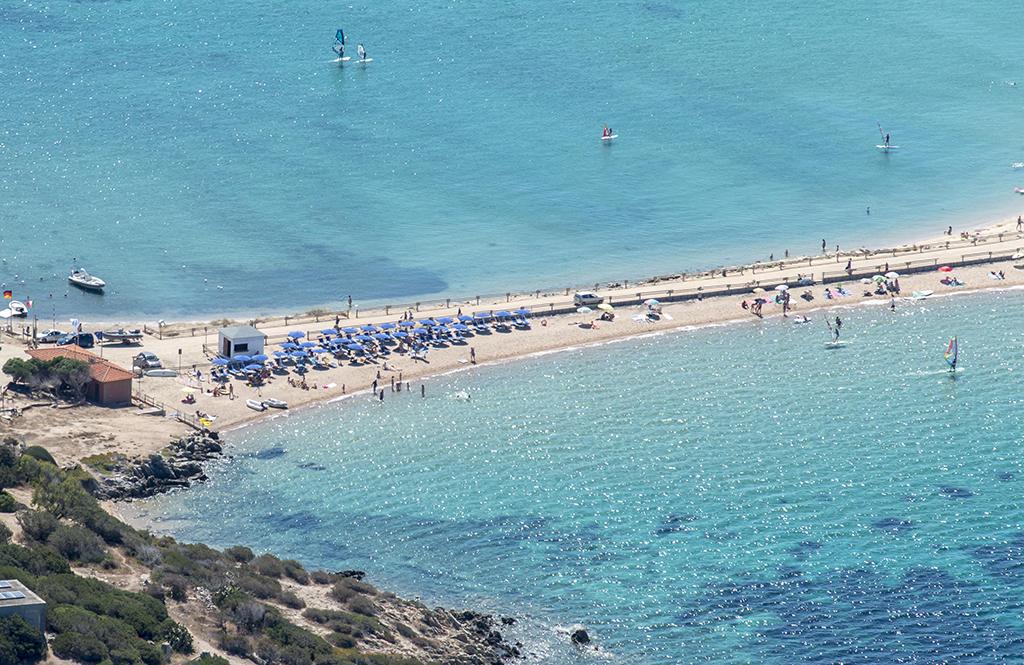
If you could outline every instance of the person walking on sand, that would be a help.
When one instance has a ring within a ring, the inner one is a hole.
[[[470,361],[472,364],[476,364],[476,356],[475,349],[474,347],[470,347]]]
[[[234,393],[233,384],[229,383],[228,390],[228,394],[229,400],[233,400],[235,398]]]

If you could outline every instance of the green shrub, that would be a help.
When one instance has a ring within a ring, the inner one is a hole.
[[[282,591],[280,583],[273,579],[266,577],[261,577],[250,575],[246,575],[239,578],[238,585],[241,589],[260,599],[269,599],[276,598]]]
[[[192,635],[186,628],[170,619],[166,619],[161,630],[161,638],[166,641],[175,652],[185,654],[190,654],[194,651]]]
[[[285,568],[281,561],[275,556],[268,554],[264,554],[254,559],[250,565],[260,574],[268,577],[279,578],[285,574]]]
[[[136,635],[145,640],[159,639],[167,614],[165,606],[157,600],[147,595],[120,590],[99,580],[67,574],[49,576],[38,580],[36,592],[52,605],[62,604],[82,609],[95,617],[115,619]]]
[[[47,651],[47,646],[45,638],[42,633],[26,622],[22,617],[16,615],[0,618],[0,660],[4,665],[20,663],[35,663],[46,657]]]
[[[183,602],[187,601],[187,595],[188,585],[186,579],[180,576],[171,574],[161,578],[161,582],[166,590],[170,598],[178,602]]]
[[[10,566],[18,568],[37,576],[70,573],[70,567],[67,561],[54,551],[46,547],[28,548],[12,544],[0,544],[0,566]]]
[[[16,518],[26,536],[31,539],[40,542],[45,542],[57,527],[59,523],[56,517],[46,511],[32,510],[21,512]]]
[[[109,651],[103,642],[91,635],[74,632],[66,632],[58,635],[53,639],[51,646],[53,653],[58,657],[83,663],[99,663],[108,657]]]
[[[237,562],[244,563],[250,562],[256,557],[250,548],[240,545],[235,545],[224,550],[225,555]]]
[[[245,637],[241,635],[226,633],[222,633],[218,641],[218,646],[226,652],[231,655],[248,658],[252,651],[252,646],[249,640]]]
[[[22,507],[12,495],[5,491],[0,491],[0,512],[5,513],[14,513]]]
[[[322,570],[311,571],[310,575],[314,583],[324,585],[333,583],[336,577],[330,572]]]
[[[13,535],[13,533],[10,529],[6,524],[0,523],[0,543],[8,543]]]
[[[300,584],[305,585],[309,583],[310,577],[303,567],[298,561],[289,559],[281,562],[284,569],[284,574]]]
[[[92,532],[79,526],[60,524],[47,539],[47,543],[68,560],[86,563],[101,563],[107,554],[103,541]]]
[[[376,616],[378,609],[374,603],[364,596],[358,596],[350,600],[349,607],[355,613],[370,617]]]
[[[27,456],[46,463],[56,466],[56,461],[52,456],[45,448],[38,446],[28,446],[23,452],[23,456]]]
[[[278,600],[287,607],[294,609],[301,609],[305,607],[305,602],[296,594],[290,591],[284,590],[278,596]]]

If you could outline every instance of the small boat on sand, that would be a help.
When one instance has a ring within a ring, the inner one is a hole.
[[[263,400],[263,404],[268,407],[272,408],[281,409],[287,409],[289,405],[285,401],[273,398],[268,398]]]
[[[265,411],[267,407],[264,402],[252,399],[248,399],[246,402],[247,407],[256,411],[260,412]]]
[[[95,292],[102,292],[106,285],[104,280],[90,274],[83,268],[74,268],[70,273],[68,277],[69,283],[84,290]]]

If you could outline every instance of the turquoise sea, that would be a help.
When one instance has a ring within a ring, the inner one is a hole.
[[[779,320],[740,323],[636,339],[457,373],[427,381],[426,400],[415,390],[378,402],[364,395],[229,434],[236,459],[215,465],[207,484],[135,505],[133,511],[180,537],[292,555],[314,566],[365,569],[379,585],[432,602],[483,608],[524,618],[513,636],[525,642],[534,663],[963,663],[1017,662],[1024,651],[1024,472],[1020,445],[1024,424],[1022,290],[901,304],[895,315],[882,306],[842,310],[848,348],[826,351],[827,330],[820,320],[802,327]],[[557,628],[584,623],[604,649],[602,656],[575,654]],[[952,334],[959,335],[962,371],[950,378],[942,354]]]
[[[416,3],[237,0],[4,0],[0,13],[0,281],[36,303],[41,317],[113,318],[130,315],[203,317],[217,312],[299,310],[353,296],[357,303],[410,301],[443,294],[467,295],[635,277],[818,250],[822,237],[831,245],[877,244],[935,234],[948,223],[963,228],[1019,211],[1012,189],[1024,181],[1009,165],[1024,158],[1024,90],[1019,33],[1024,5],[988,0],[963,4],[924,2],[769,3],[651,0],[586,2],[425,0]],[[367,47],[374,63],[341,67],[327,63],[337,27]],[[68,291],[64,276],[74,259],[111,283],[103,298]],[[890,130],[901,151],[881,155],[876,121]],[[602,146],[598,136],[606,121],[621,135],[614,146]]]

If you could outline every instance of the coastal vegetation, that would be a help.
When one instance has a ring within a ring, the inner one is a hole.
[[[64,357],[58,357],[51,360],[11,358],[4,363],[2,369],[16,384],[20,384],[32,390],[57,392],[66,391],[75,397],[81,397],[89,378],[89,364],[83,361]]]
[[[506,648],[488,618],[470,613],[457,614],[398,599],[362,581],[360,571],[308,571],[298,562],[236,546],[220,551],[202,544],[188,544],[133,528],[106,512],[91,493],[97,482],[83,467],[59,469],[45,450],[30,451],[11,438],[0,444],[0,487],[22,496],[31,493],[31,507],[21,504],[6,490],[16,517],[0,530],[0,578],[19,580],[48,602],[49,650],[59,658],[92,665],[161,665],[170,661],[183,662],[195,652],[194,630],[223,654],[250,659],[261,664],[300,665],[405,665],[440,661],[453,647],[444,640],[454,634],[478,645]],[[21,619],[0,621],[0,665],[40,661],[48,652],[45,638]],[[205,653],[190,661],[202,665],[227,665],[221,655]],[[449,662],[488,663],[499,659],[470,657]],[[332,607],[306,607],[312,599]]]

